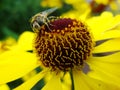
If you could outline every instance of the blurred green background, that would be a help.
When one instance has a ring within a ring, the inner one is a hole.
[[[32,31],[31,27],[30,26],[30,22],[29,22],[31,17],[35,14],[48,8],[51,8],[49,7],[44,7],[40,6],[40,4],[42,0],[1,0],[0,5],[0,39],[2,39],[8,37],[8,36],[12,36],[12,37],[17,39],[18,37],[23,31],[28,30]],[[69,8],[65,8],[62,10],[58,10],[60,11],[56,13],[59,15],[63,12],[70,9],[71,8],[73,8],[69,5],[64,5]]]
[[[0,4],[0,22],[1,20],[0,25],[0,39],[2,39],[8,36],[13,36],[14,38],[18,38],[18,35],[24,31],[27,30],[31,30],[29,20],[32,15],[38,12],[42,9],[40,6],[40,0],[32,1],[34,0],[2,0]]]

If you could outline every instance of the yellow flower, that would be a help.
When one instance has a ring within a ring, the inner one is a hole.
[[[90,16],[91,10],[89,7],[85,9],[83,10],[85,11],[74,10],[76,9],[72,10],[71,10],[67,12],[62,14],[62,17],[68,17],[80,20],[85,20]],[[82,7],[81,6],[81,8],[82,8]]]
[[[4,85],[0,85],[0,90],[10,90],[10,89],[7,84],[2,84]]]
[[[34,70],[32,71],[26,75],[21,78],[23,79],[21,80],[26,81],[32,77],[37,74],[36,70]]]
[[[37,31],[40,31],[36,33],[28,32],[24,32],[20,37],[18,40],[18,45],[14,46],[13,50],[4,52],[0,56],[0,72],[1,70],[0,79],[0,84],[4,84],[11,81],[15,80],[23,76],[34,69],[39,66],[43,70],[33,77],[32,77],[21,85],[14,89],[15,90],[30,90],[37,82],[43,78],[45,78],[45,86],[41,89],[44,90],[66,90],[65,87],[67,87],[67,89],[71,88],[74,90],[119,90],[120,88],[120,69],[119,71],[120,65],[120,59],[119,61],[120,53],[120,41],[120,15],[113,16],[110,12],[104,12],[99,16],[93,17],[87,20],[86,21],[86,25],[84,22],[76,20],[77,19],[63,18],[59,18],[51,20],[49,27],[42,25],[40,30]],[[31,45],[33,45],[34,49],[33,48],[34,53],[31,53],[32,49]]]
[[[42,2],[40,4],[41,6],[46,7],[62,7],[63,5],[63,1],[61,0],[42,0]]]
[[[63,0],[65,1],[59,0],[43,0],[40,4],[42,5],[40,6],[49,7],[57,7],[62,8],[60,7],[68,9],[65,7],[67,7],[66,4],[73,6],[72,7],[72,9],[62,15],[63,16],[67,16],[72,18],[76,18],[76,16],[78,20],[78,16],[80,20],[80,18],[82,18],[80,17],[84,18],[84,19],[88,16],[86,15],[90,14],[91,10],[90,4],[85,0]],[[86,17],[83,17],[81,16],[82,17],[79,16],[81,15],[83,15],[83,12],[86,16]],[[69,5],[68,8],[70,8]]]
[[[115,11],[119,11],[120,10],[119,6],[120,4],[120,0],[95,0],[93,2],[95,1],[96,3],[105,7],[108,6],[110,6],[111,9]]]
[[[88,9],[89,3],[85,0],[64,0],[65,2],[66,3],[72,5],[74,9],[81,11],[84,11],[87,7]],[[84,9],[83,10],[83,8],[84,8]]]
[[[94,0],[98,3],[101,3],[106,5],[112,0]]]
[[[16,40],[14,38],[10,37],[2,41],[0,41],[0,53],[3,53],[5,51],[10,50],[10,48],[16,44]]]

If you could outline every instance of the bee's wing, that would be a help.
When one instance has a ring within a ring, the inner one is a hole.
[[[49,15],[58,9],[58,7],[54,7],[54,8],[49,9],[42,12],[42,13],[47,15],[48,16]]]

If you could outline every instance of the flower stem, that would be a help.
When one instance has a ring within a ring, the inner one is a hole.
[[[74,87],[74,82],[72,70],[70,72],[71,84],[72,82],[71,90],[75,90]]]

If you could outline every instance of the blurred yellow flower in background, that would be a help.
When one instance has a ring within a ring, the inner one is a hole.
[[[91,10],[90,3],[89,3],[85,0],[62,0],[64,1],[60,0],[44,0],[39,4],[45,7],[59,7],[60,9],[64,8],[66,9],[70,8],[70,7],[66,5],[71,5],[71,9],[62,14],[62,16],[67,16],[71,18],[77,18],[78,20],[78,16],[80,20],[81,17],[84,19],[90,14]],[[86,14],[86,17],[85,16]]]
[[[95,1],[98,5],[103,4],[101,5],[105,5],[105,7],[109,6],[111,9],[112,10],[118,12],[116,13],[120,12],[120,6],[119,8],[120,4],[120,0],[93,0],[93,3]]]
[[[40,4],[41,6],[46,7],[57,7],[61,8],[63,5],[63,1],[61,0],[42,0],[42,2]]]
[[[120,0],[51,0],[53,1],[49,0],[44,0],[39,4],[42,5],[44,7],[59,7],[60,9],[64,8],[69,10],[68,11],[64,13],[62,13],[66,15],[66,14],[70,16],[70,17],[74,17],[75,18],[74,16],[76,15],[76,17],[81,17],[78,15],[83,15],[84,13],[92,15],[96,14],[95,15],[100,13],[104,11],[111,11],[116,14],[120,12]],[[70,8],[71,5],[71,10]],[[69,14],[70,13],[72,14]]]
[[[111,1],[116,1],[114,0],[94,0],[98,3],[100,3],[106,5]]]
[[[10,37],[4,40],[0,41],[0,54],[4,52],[5,51],[10,50],[10,47],[14,46],[17,42],[16,41],[14,38]]]

